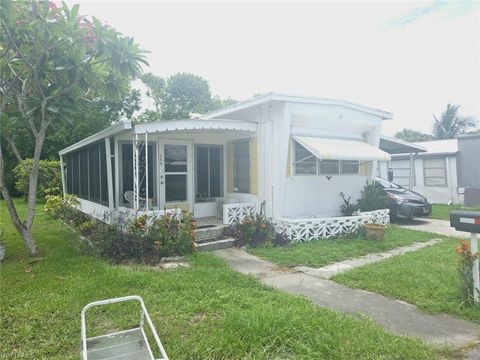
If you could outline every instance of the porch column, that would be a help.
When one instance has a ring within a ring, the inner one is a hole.
[[[63,195],[65,198],[66,194],[66,188],[65,173],[64,166],[63,157],[64,156],[60,155],[60,164],[61,170],[62,188]]]
[[[106,136],[105,141],[106,155],[107,175],[107,179],[108,197],[109,207],[110,209],[114,209],[114,196],[113,191],[112,170],[111,155],[110,138]]]
[[[412,188],[413,178],[413,154],[414,153],[410,152],[410,158],[409,163],[410,161],[409,168],[409,190],[413,189]]]

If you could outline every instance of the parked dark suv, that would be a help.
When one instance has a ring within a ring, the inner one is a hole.
[[[390,215],[392,222],[398,218],[402,218],[411,219],[415,217],[425,217],[430,215],[432,210],[432,206],[424,196],[420,194],[400,186],[382,178],[377,177],[374,181],[383,188],[387,195],[387,206],[390,210]]]

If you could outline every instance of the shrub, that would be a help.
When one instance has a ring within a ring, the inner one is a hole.
[[[386,208],[386,194],[382,187],[375,182],[371,183],[367,183],[361,193],[361,197],[358,201],[358,208],[362,211],[371,211]]]
[[[474,284],[473,279],[473,268],[474,262],[478,256],[478,253],[472,254],[469,244],[465,240],[461,240],[460,246],[457,247],[455,251],[459,255],[459,259],[458,268],[460,280],[460,288],[462,296],[463,302],[473,304],[474,297],[473,288]]]
[[[341,206],[340,207],[342,214],[346,216],[350,216],[354,213],[359,209],[359,205],[357,204],[353,204],[351,201],[351,196],[346,197],[346,196],[347,195],[342,192],[340,192],[340,196],[342,197],[343,202]]]
[[[184,213],[181,220],[174,216],[167,214],[165,216],[149,221],[146,216],[142,216],[127,223],[125,229],[118,225],[111,225],[98,221],[94,230],[90,236],[92,245],[99,254],[115,262],[127,260],[137,260],[149,263],[157,263],[162,257],[176,255],[185,255],[193,252],[194,236],[190,214]]]
[[[261,214],[257,214],[250,217],[246,217],[242,222],[234,224],[228,230],[230,236],[232,236],[235,240],[235,246],[241,246],[248,245],[254,247],[260,245],[260,244],[271,243],[276,236],[276,234],[272,224]]]
[[[37,193],[38,196],[44,198],[48,195],[61,195],[61,175],[60,162],[55,160],[40,160],[40,164],[38,176]],[[22,160],[22,163],[17,164],[13,170],[15,178],[15,186],[16,190],[25,195],[25,199],[28,195],[28,190],[30,173],[33,165],[33,159],[29,159]]]
[[[272,245],[275,246],[288,246],[291,244],[291,240],[290,239],[285,232],[281,232],[281,233],[276,232],[275,235],[275,236],[272,240]]]
[[[75,196],[71,195],[67,195],[64,197],[60,195],[46,195],[46,202],[44,206],[44,211],[51,216],[56,218],[60,218],[64,219],[67,212],[68,212],[80,203]]]

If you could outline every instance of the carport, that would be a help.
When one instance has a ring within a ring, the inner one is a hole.
[[[390,154],[409,154],[409,189],[412,189],[413,183],[413,172],[414,160],[418,153],[425,152],[428,150],[421,146],[399,139],[385,136],[381,136],[380,139],[379,148],[384,151]],[[387,173],[390,174],[390,167],[388,162],[387,165]]]

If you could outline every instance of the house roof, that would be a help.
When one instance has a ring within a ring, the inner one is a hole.
[[[432,141],[420,142],[413,143],[414,145],[418,145],[424,147],[427,151],[418,156],[442,155],[451,155],[455,154],[459,151],[458,148],[458,139],[446,139],[444,140],[436,140]],[[400,154],[397,156],[405,155],[407,154]]]
[[[391,119],[393,115],[392,113],[382,110],[338,99],[334,99],[311,97],[278,93],[271,92],[265,94],[259,95],[232,105],[207,113],[202,116],[203,119],[211,119],[224,116],[231,113],[248,108],[272,101],[292,102],[314,104],[337,105],[346,107],[372,114],[380,117],[383,119]]]
[[[419,153],[428,151],[427,149],[421,145],[412,143],[399,139],[385,136],[381,136],[380,141],[379,148],[391,154]]]

